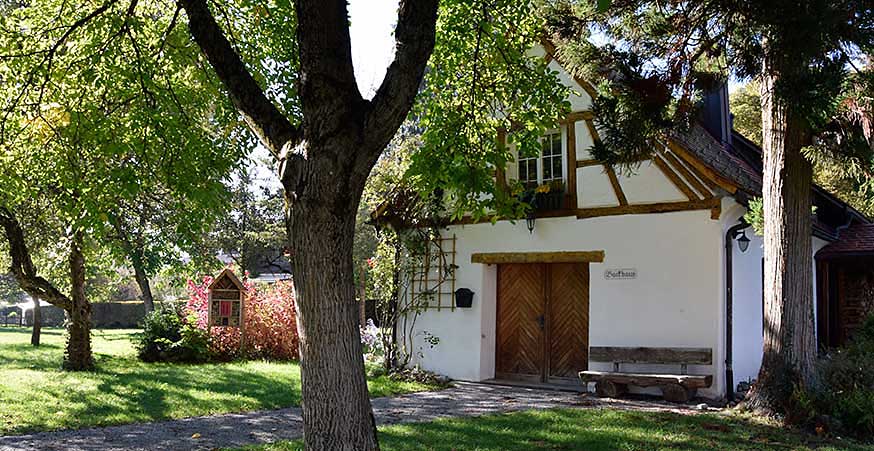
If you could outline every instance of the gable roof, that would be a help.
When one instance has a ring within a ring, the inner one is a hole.
[[[762,148],[732,129],[730,144],[724,144],[711,135],[701,124],[696,123],[691,129],[685,132],[675,133],[671,137],[708,167],[737,185],[739,189],[733,196],[744,205],[752,198],[762,196],[763,175]],[[812,188],[813,204],[817,209],[813,224],[813,235],[828,241],[834,241],[844,238],[838,232],[848,224],[870,224],[871,220],[854,208],[815,183]]]
[[[208,289],[212,290],[216,285],[225,280],[229,280],[235,285],[237,289],[243,289],[244,287],[243,283],[239,279],[230,268],[224,268],[221,272],[209,285]]]
[[[874,224],[853,224],[847,228],[839,231],[839,239],[822,248],[816,255],[816,259],[824,259],[854,256],[874,256]]]

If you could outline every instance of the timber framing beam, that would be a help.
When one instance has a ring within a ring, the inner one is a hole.
[[[576,168],[581,168],[593,166],[597,166],[602,165],[602,163],[595,159],[585,159],[583,160],[576,160]]]
[[[620,206],[627,206],[628,202],[623,190],[619,181],[616,173],[613,167],[605,166],[605,172],[609,179]]]
[[[653,156],[652,161],[672,183],[677,188],[691,201],[700,200],[700,198],[666,162],[657,154]]]
[[[577,209],[577,219],[583,219],[606,216],[633,214],[641,214],[662,213],[699,210],[711,210],[711,218],[715,208],[721,208],[721,201],[718,197],[694,201],[669,202],[646,204],[639,204],[620,206]]]
[[[566,187],[568,207],[575,208],[578,206],[577,199],[576,170],[576,165],[571,166],[570,162],[575,162],[577,157],[576,148],[576,130],[575,121],[566,123],[567,134],[566,159],[567,163],[568,161]]]
[[[594,119],[594,113],[589,110],[583,110],[569,113],[564,120],[560,122],[567,123],[574,123],[578,121],[588,121]]]
[[[710,197],[713,193],[700,181],[698,177],[694,174],[681,162],[672,153],[664,153],[664,157],[670,165],[672,165],[689,184],[704,197]]]
[[[597,251],[571,251],[549,252],[511,252],[489,253],[475,253],[471,255],[471,263],[493,264],[516,263],[602,263],[606,253],[602,250]]]

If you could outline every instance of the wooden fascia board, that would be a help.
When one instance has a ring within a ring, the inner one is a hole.
[[[471,255],[471,263],[494,264],[517,263],[602,263],[606,253],[602,250],[597,251],[571,251],[549,252],[509,252],[487,253],[475,253]]]
[[[679,144],[671,139],[667,139],[667,146],[680,158],[701,174],[703,179],[709,180],[726,191],[731,194],[735,194],[739,187],[733,182],[722,176],[699,160]]]

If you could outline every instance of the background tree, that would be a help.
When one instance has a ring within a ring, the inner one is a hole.
[[[602,143],[593,146],[595,155],[603,161],[631,165],[653,148],[648,144],[667,129],[681,129],[694,119],[695,105],[703,90],[713,88],[731,72],[741,78],[756,77],[760,84],[764,157],[765,327],[763,364],[746,406],[767,413],[781,413],[792,408],[792,393],[812,383],[815,349],[813,330],[811,219],[811,165],[801,150],[814,143],[814,134],[823,135],[819,143],[841,143],[830,148],[869,162],[871,130],[860,126],[865,121],[851,120],[846,127],[831,127],[838,105],[833,101],[848,91],[846,82],[859,76],[850,63],[858,52],[870,50],[874,42],[874,15],[870,1],[816,1],[732,2],[715,0],[700,2],[611,1],[550,2],[549,23],[561,44],[559,54],[577,73],[591,80],[599,80],[599,96],[593,108],[606,132]],[[865,117],[871,109],[855,109]],[[813,30],[817,32],[800,34],[797,30]],[[594,35],[605,45],[595,45]]]
[[[209,85],[213,74],[250,129],[276,160],[287,206],[286,228],[292,253],[302,361],[303,416],[307,446],[312,449],[378,449],[362,363],[352,271],[352,241],[359,200],[369,171],[414,104],[438,28],[437,0],[401,0],[395,32],[396,54],[381,85],[371,100],[363,98],[357,87],[352,65],[346,1],[299,0],[292,3],[181,1],[172,17],[173,3],[108,0],[99,4],[41,3],[28,8],[41,16],[23,28],[18,23],[6,28],[14,38],[23,33],[28,40],[14,39],[4,51],[28,62],[28,67],[17,67],[3,73],[4,77],[22,77],[14,89],[32,96],[24,104],[45,104],[41,82],[91,70],[95,76],[67,82],[65,86],[87,86],[89,94],[104,92],[119,100],[121,91],[143,92],[125,84],[128,78],[146,85],[159,101],[135,103],[147,118],[160,106],[174,112],[191,101],[185,96],[174,96],[155,82],[179,77]],[[536,40],[529,8],[507,0],[493,3],[445,0],[439,25],[441,39],[419,111],[430,111],[427,120],[445,133],[428,135],[433,157],[453,162],[434,166],[432,183],[447,182],[460,209],[481,191],[498,194],[488,165],[503,164],[510,156],[504,147],[496,145],[494,132],[501,126],[512,126],[517,140],[528,153],[537,147],[538,128],[552,125],[565,107],[563,93],[541,59],[524,55]],[[202,72],[199,58],[187,66],[167,63],[165,52],[190,49],[182,38],[164,47],[167,36],[177,37],[175,24],[186,22],[192,37],[214,70]],[[117,59],[90,59],[106,39],[112,44],[119,35],[129,51]],[[207,115],[215,109],[197,100],[183,110]],[[92,85],[117,73],[124,76],[116,88]],[[432,152],[453,149],[454,145],[475,144],[470,154]],[[203,123],[178,121],[179,133]],[[183,147],[185,139],[165,140],[170,148]],[[196,152],[188,150],[171,154],[182,159]],[[495,107],[511,118],[494,119]],[[147,140],[158,127],[151,127],[139,138]],[[491,204],[499,207],[508,196],[504,195]],[[428,168],[425,156],[420,157],[419,168]],[[81,38],[90,45],[67,45]],[[456,126],[462,126],[464,139],[458,139]],[[124,120],[117,122],[127,127],[139,122]],[[83,98],[69,92],[62,99]],[[188,162],[189,168],[212,167]],[[187,101],[163,103],[174,97]],[[58,65],[55,58],[70,58]],[[465,100],[452,99],[462,93]]]
[[[284,220],[284,209],[285,205],[280,186],[267,183],[255,176],[260,167],[257,162],[251,160],[248,166],[235,171],[235,180],[230,183],[230,195],[227,212],[216,219],[209,240],[213,255],[221,254],[231,259],[240,272],[248,271],[251,277],[257,277],[260,272],[281,273],[289,271],[289,265],[285,253],[287,242]]]
[[[239,159],[239,148],[226,146],[232,133],[222,125],[235,125],[230,110],[216,100],[215,84],[207,72],[191,69],[200,56],[184,31],[173,26],[177,19],[158,3],[139,3],[144,16],[136,17],[130,6],[109,2],[94,9],[80,8],[70,11],[68,3],[49,0],[20,6],[0,20],[0,67],[2,114],[0,141],[4,157],[0,163],[0,220],[8,242],[12,271],[25,292],[67,310],[67,342],[64,365],[67,369],[87,369],[93,366],[90,347],[90,303],[86,294],[86,258],[109,254],[116,230],[112,223],[125,213],[124,207],[167,189],[200,206],[210,205],[223,189],[222,181]],[[36,239],[48,235],[66,257],[67,270],[64,277],[52,277],[34,263],[33,253],[52,255]],[[56,11],[77,19],[68,25],[58,25]],[[178,230],[189,224],[175,223]]]
[[[850,155],[834,152],[827,148],[811,146],[805,149],[805,155],[813,164],[813,179],[816,184],[824,188],[869,217],[874,217],[874,179],[871,172],[871,166],[865,161]],[[758,83],[754,79],[731,93],[731,106],[735,129],[754,143],[761,145],[761,106]],[[867,100],[862,96],[851,94],[843,101],[854,102],[871,102],[871,95],[867,95]],[[865,72],[871,71],[870,62],[862,66]],[[832,119],[834,124],[839,124],[843,118],[839,116]]]

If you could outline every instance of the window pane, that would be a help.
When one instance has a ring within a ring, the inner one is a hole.
[[[562,178],[563,173],[562,168],[562,160],[560,156],[553,158],[553,166],[552,173],[555,174],[555,178],[559,179]]]
[[[543,179],[546,180],[552,179],[552,166],[549,161],[552,157],[545,157],[544,160]]]

